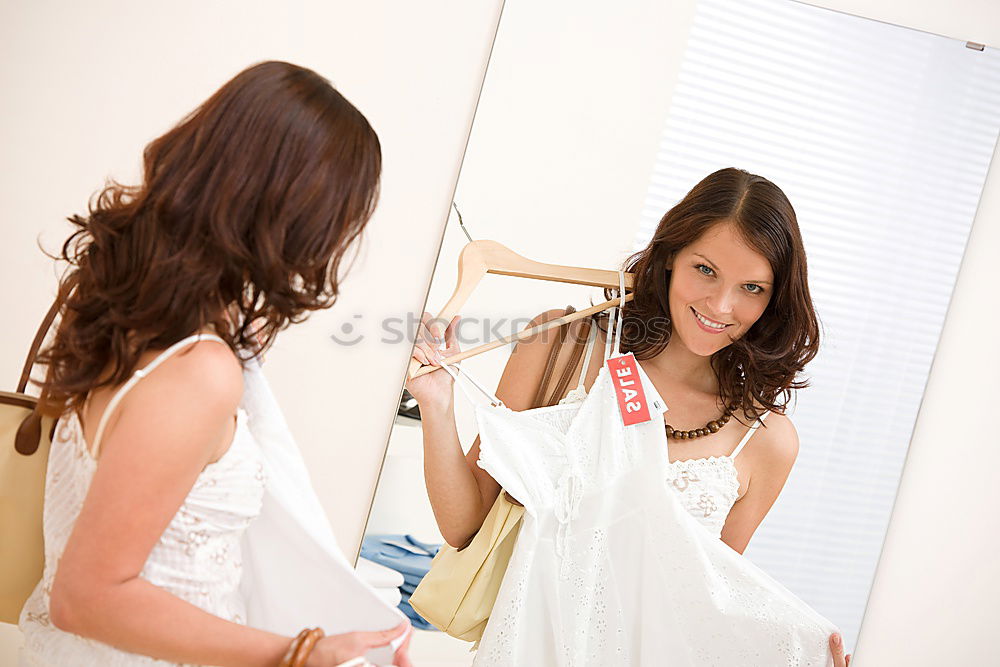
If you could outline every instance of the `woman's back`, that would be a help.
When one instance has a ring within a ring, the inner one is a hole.
[[[252,520],[259,514],[266,482],[261,452],[248,427],[246,413],[241,406],[237,412],[235,431],[223,455],[204,468],[150,553],[140,577],[213,614],[238,623],[246,623],[245,604],[238,591],[242,572],[240,539]],[[24,664],[124,665],[167,664],[158,660],[122,651],[59,629],[51,622],[50,597],[57,565],[81,510],[96,469],[102,437],[95,437],[94,447],[88,447],[78,412],[70,410],[58,420],[47,469],[44,517],[45,567],[42,579],[24,607],[19,624],[25,636]],[[153,363],[143,365],[130,382],[118,389],[109,404],[111,409],[148,371],[195,340],[223,340],[213,335],[199,334],[186,338],[155,357]],[[102,411],[102,422],[95,431],[103,432],[113,416]]]

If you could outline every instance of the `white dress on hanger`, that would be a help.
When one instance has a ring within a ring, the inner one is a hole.
[[[721,456],[712,456],[668,462],[666,480],[671,489],[677,493],[685,509],[713,535],[720,538],[726,520],[739,495],[739,482],[735,461],[737,457],[770,413],[766,411],[750,428],[730,454]],[[591,323],[583,363],[577,386],[560,399],[559,404],[583,401],[587,395],[585,381],[596,337],[596,325]],[[610,349],[610,339],[605,342],[605,361]]]
[[[650,665],[673,667],[825,667],[833,664],[827,640],[836,627],[715,535],[683,506],[680,496],[667,486],[672,477],[661,418],[624,427],[607,366],[603,365],[586,399],[517,412],[509,409],[466,373],[492,404],[475,406],[481,441],[479,465],[525,506],[524,521],[474,662],[477,667],[536,665],[555,667]],[[663,404],[651,381],[637,364],[649,404]],[[619,356],[617,341],[612,355],[606,352],[605,360]]]
[[[243,373],[244,393],[236,416],[237,425],[231,446],[219,460],[205,467],[147,559],[140,577],[223,619],[293,636],[304,627],[320,626],[329,634],[360,630],[381,630],[396,626],[406,617],[382,601],[374,590],[358,578],[342,554],[309,480],[308,472],[256,359],[248,359]],[[56,567],[78,516],[98,463],[101,440],[109,415],[129,389],[174,353],[195,340],[224,340],[212,334],[195,334],[169,347],[121,387],[104,411],[95,436],[94,455],[87,448],[76,411],[69,411],[58,420],[48,459],[43,516],[45,559],[43,576],[21,611],[19,626],[26,640],[19,659],[22,666],[73,666],[128,667],[177,664],[130,652],[56,628],[50,620],[49,601]],[[369,652],[369,659],[386,665],[403,637],[393,641],[393,648]]]

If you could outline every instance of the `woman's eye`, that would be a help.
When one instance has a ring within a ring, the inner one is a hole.
[[[754,294],[759,294],[763,292],[765,290],[759,285],[753,284],[749,284],[746,286],[751,287],[756,289],[749,290]]]
[[[714,272],[711,268],[703,264],[698,264],[694,267],[705,276],[710,275]],[[706,269],[707,271],[703,271],[700,269]]]

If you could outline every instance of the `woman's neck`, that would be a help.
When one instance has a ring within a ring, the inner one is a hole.
[[[667,379],[675,386],[682,386],[692,390],[711,395],[717,395],[719,391],[719,384],[710,363],[710,357],[705,357],[692,353],[677,336],[673,336],[663,350],[653,358],[644,361],[643,364],[655,370],[658,375]]]

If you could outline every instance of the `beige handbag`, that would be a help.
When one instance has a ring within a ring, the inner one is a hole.
[[[36,413],[37,398],[24,393],[40,346],[62,303],[57,298],[39,328],[27,356],[16,392],[0,392],[0,536],[0,621],[16,624],[24,603],[41,578],[44,564],[44,551],[42,525],[45,477],[50,445],[56,420]]]
[[[514,548],[524,510],[507,492],[502,490],[478,531],[467,545],[460,549],[444,544],[432,561],[430,569],[409,599],[410,604],[425,620],[451,636],[478,644],[490,615],[506,569]],[[559,342],[553,346],[532,407],[554,404],[563,394],[582,355],[586,334],[577,336],[563,373],[546,400],[544,399],[558,355],[568,334],[567,327],[561,327]],[[569,305],[566,315],[576,310]],[[593,326],[591,318],[582,320]]]

